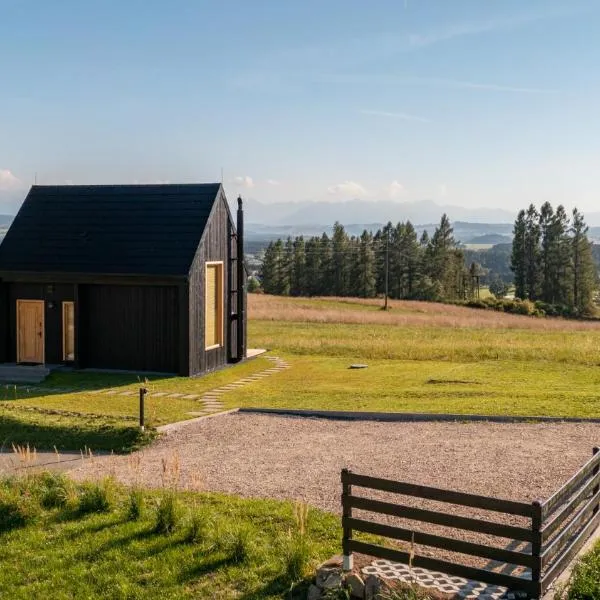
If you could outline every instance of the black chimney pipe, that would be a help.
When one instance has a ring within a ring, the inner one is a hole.
[[[246,277],[244,257],[244,226],[243,203],[241,195],[238,198],[237,221],[237,321],[237,361],[243,360],[246,356]]]

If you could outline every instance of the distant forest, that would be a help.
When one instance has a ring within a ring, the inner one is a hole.
[[[450,300],[467,299],[474,296],[478,273],[476,265],[466,267],[464,254],[453,237],[453,230],[447,217],[443,215],[431,237],[425,232],[419,237],[410,221],[401,222],[394,226],[390,223],[373,234],[366,230],[359,236],[349,236],[340,223],[335,223],[331,237],[325,233],[306,239],[302,236],[271,242],[265,251],[260,274],[263,290],[267,293],[279,295],[308,296],[320,295],[372,297],[385,293],[386,287],[391,298],[406,298],[432,300]]]
[[[391,298],[451,301],[469,300],[477,297],[479,284],[487,284],[499,295],[506,293],[508,284],[516,283],[515,297],[566,307],[563,313],[587,314],[591,309],[592,298],[597,285],[597,268],[593,260],[600,261],[600,247],[593,247],[587,237],[587,228],[580,213],[574,211],[572,221],[561,206],[555,211],[546,203],[539,212],[533,207],[520,212],[514,227],[515,242],[499,244],[486,250],[471,250],[463,248],[455,240],[450,222],[445,214],[431,236],[424,232],[420,237],[410,222],[389,223],[374,233],[365,230],[361,235],[349,235],[340,223],[335,223],[332,233],[305,238],[301,236],[273,241],[266,247],[259,273],[262,289],[269,294],[300,296],[346,296],[373,297],[387,292]],[[526,284],[522,283],[522,272],[526,272]],[[526,241],[522,235],[524,222]]]

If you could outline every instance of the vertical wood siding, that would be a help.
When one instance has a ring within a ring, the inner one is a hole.
[[[5,283],[0,283],[0,362],[7,362],[9,359],[9,310],[8,299],[9,285]]]
[[[80,326],[82,330],[79,335],[80,363],[82,367],[125,369],[174,373],[179,372],[179,362],[178,331],[179,327],[178,290],[176,286],[84,285],[79,288]]]
[[[232,248],[231,244],[232,226],[225,203],[225,199],[222,194],[217,201],[212,215],[206,227],[204,237],[195,258],[190,272],[189,297],[189,374],[194,375],[219,368],[231,360],[231,314],[230,293],[232,282],[230,273],[231,269]],[[205,265],[206,261],[223,261],[224,275],[224,300],[225,334],[223,346],[210,350],[205,350]]]
[[[6,350],[6,361],[15,362],[17,357],[16,310],[16,301],[20,299],[45,300],[45,312],[44,316],[45,326],[45,362],[51,364],[58,364],[63,362],[62,349],[62,301],[74,301],[74,287],[70,284],[14,283],[5,284],[8,288],[8,342]]]

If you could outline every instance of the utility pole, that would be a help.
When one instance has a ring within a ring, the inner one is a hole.
[[[389,228],[387,228],[386,233],[386,237],[385,260],[385,293],[384,310],[388,311],[388,303],[389,281]]]

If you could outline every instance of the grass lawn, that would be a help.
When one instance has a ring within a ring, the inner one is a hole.
[[[600,543],[597,543],[592,550],[582,557],[575,568],[573,572],[569,587],[564,595],[559,597],[565,600],[592,600],[600,597]]]
[[[136,425],[139,406],[138,396],[134,394],[130,396],[95,394],[90,393],[99,388],[116,388],[120,392],[131,390],[137,392],[141,384],[139,378],[132,374],[121,374],[54,372],[42,385],[51,391],[37,392],[18,389],[16,394],[11,386],[0,386],[0,446],[8,447],[12,443],[29,443],[39,449],[57,447],[62,450],[71,449],[77,450],[86,446],[95,450],[128,451],[145,443],[150,438],[140,434]],[[150,392],[164,391],[199,394],[268,368],[272,364],[262,356],[199,378],[165,377],[151,377],[145,385]],[[146,423],[150,427],[192,418],[189,412],[198,411],[201,406],[197,400],[146,396]],[[84,391],[64,394],[57,390],[68,387],[79,387]]]
[[[274,298],[251,295],[249,333],[252,344],[270,348],[288,359],[293,368],[248,388],[243,388],[225,398],[226,406],[289,407],[352,410],[436,412],[600,417],[600,328],[597,323],[589,323],[525,317],[422,302],[391,302],[392,310],[386,313],[380,310],[380,300]],[[352,362],[365,362],[370,366],[363,370],[348,370]]]
[[[176,497],[178,518],[171,533],[156,532],[157,503],[166,492],[142,492],[144,506],[139,520],[128,519],[128,490],[108,485],[88,488],[86,510],[82,509],[84,489],[61,478],[46,476],[19,482],[0,482],[0,597],[15,600],[41,598],[57,600],[76,598],[133,599],[158,598],[181,599],[187,598],[252,599],[284,598],[294,581],[301,581],[295,598],[305,597],[307,583],[301,580],[310,574],[316,562],[324,560],[339,551],[341,532],[338,517],[309,508],[305,534],[301,536],[293,505],[286,502],[242,499],[218,494],[178,493]],[[291,575],[289,565],[294,563],[294,553],[301,554],[299,575]],[[195,514],[197,524],[195,539],[190,539],[192,518]],[[106,495],[108,506],[99,506]]]

